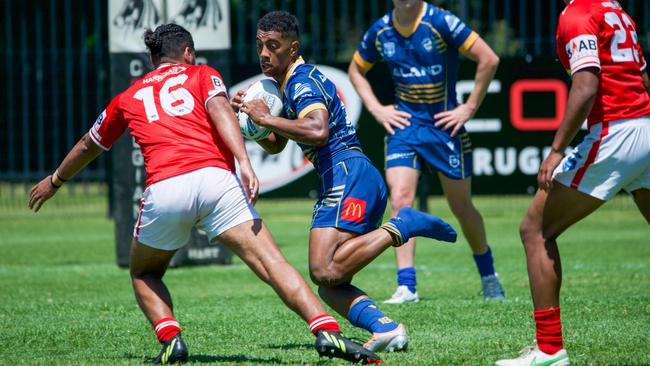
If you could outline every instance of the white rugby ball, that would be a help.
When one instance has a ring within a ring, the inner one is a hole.
[[[244,98],[244,102],[256,99],[263,99],[270,110],[271,115],[278,116],[281,114],[283,105],[281,97],[280,87],[273,79],[263,79],[254,83],[246,90],[246,94]],[[238,120],[243,137],[247,139],[256,141],[265,138],[270,134],[271,130],[257,124],[244,112],[240,110],[237,115]]]

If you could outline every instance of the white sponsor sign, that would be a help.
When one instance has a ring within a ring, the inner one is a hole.
[[[167,0],[167,6],[168,22],[178,24],[184,27],[193,35],[196,50],[209,50],[230,49],[230,17],[228,0]]]
[[[304,156],[299,146],[293,141],[289,141],[286,147],[280,154],[270,155],[256,143],[252,141],[246,141],[246,147],[253,167],[260,181],[260,193],[268,192],[283,186],[298,179],[313,170],[313,166]],[[337,86],[339,96],[344,103],[351,123],[356,127],[361,113],[362,104],[346,73],[338,69],[322,65],[315,65],[321,72]],[[238,90],[244,90],[252,83],[265,77],[262,73],[242,81],[229,88],[230,95],[234,95]]]
[[[214,50],[230,48],[230,39],[229,4],[227,0],[109,0],[109,52],[133,52],[138,53],[147,52],[143,39],[143,34],[146,29],[154,30],[158,26],[164,23],[175,23],[184,27],[192,34],[196,50]]]

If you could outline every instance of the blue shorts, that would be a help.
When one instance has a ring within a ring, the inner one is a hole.
[[[394,167],[409,167],[422,171],[425,166],[430,173],[437,171],[452,179],[461,180],[471,176],[472,168],[472,145],[468,134],[463,128],[453,139],[447,131],[442,131],[432,126],[413,124],[403,130],[395,129],[395,134],[386,137],[386,169]]]
[[[312,228],[332,227],[362,234],[372,231],[379,226],[383,217],[387,202],[387,190],[382,177],[380,173],[366,157],[356,157],[343,160],[320,175],[319,197],[314,207],[312,222]]]

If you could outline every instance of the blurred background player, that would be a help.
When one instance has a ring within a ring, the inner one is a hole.
[[[536,345],[524,349],[519,358],[496,361],[497,366],[542,365],[569,365],[568,355],[563,345],[559,298],[562,277],[561,262],[556,238],[572,225],[590,214],[623,189],[631,193],[637,206],[646,220],[650,223],[650,93],[650,84],[642,51],[637,39],[635,23],[616,1],[588,0],[564,0],[568,5],[560,16],[557,31],[557,53],[563,66],[570,72],[572,80],[564,117],[553,141],[551,151],[540,167],[537,177],[539,188],[520,226],[520,234],[526,252],[536,327]],[[564,156],[564,152],[587,117],[589,133],[570,155]]]
[[[315,205],[309,242],[309,265],[311,278],[319,287],[319,293],[326,303],[356,326],[367,330],[373,334],[371,339],[363,346],[373,351],[397,351],[407,348],[408,338],[405,328],[384,315],[364,292],[351,284],[352,276],[392,245],[400,246],[413,236],[424,236],[451,242],[456,241],[456,233],[452,227],[436,217],[408,208],[398,211],[396,217],[385,223],[378,229],[386,207],[386,189],[380,174],[361,150],[354,128],[348,118],[344,105],[338,96],[336,86],[312,65],[306,64],[299,55],[299,28],[297,18],[286,12],[270,12],[259,20],[256,43],[262,72],[276,80],[282,86],[284,118],[272,116],[264,102],[259,99],[243,103],[243,91],[233,99],[233,107],[247,113],[256,123],[273,131],[269,137],[257,142],[270,153],[278,153],[283,150],[289,138],[296,141],[317,170],[320,179],[319,198]]]
[[[483,296],[487,299],[503,299],[505,295],[494,268],[491,249],[488,245],[482,217],[472,203],[471,190],[472,155],[470,139],[463,126],[475,113],[483,100],[499,63],[498,57],[480,37],[453,14],[420,0],[393,0],[394,10],[375,22],[366,33],[349,67],[349,74],[351,81],[366,107],[389,134],[386,140],[386,179],[390,190],[391,208],[393,215],[401,209],[412,206],[420,173],[425,168],[432,173],[436,171],[452,212],[459,221],[463,232],[471,248],[481,279]],[[414,265],[415,240],[411,239],[407,245],[396,248],[398,287],[392,297],[384,303],[396,304],[419,301],[416,285],[416,271]],[[381,105],[365,76],[375,63],[382,60],[387,62],[395,83],[396,105]],[[459,52],[478,64],[475,79],[476,83],[466,103],[458,105],[455,89]]]
[[[250,267],[258,277],[273,287],[285,304],[309,323],[310,329],[317,338],[316,349],[322,355],[333,356],[356,362],[381,363],[380,359],[371,352],[341,336],[337,321],[328,314],[298,272],[288,264],[252,205],[258,194],[258,181],[252,169],[235,116],[229,103],[225,86],[219,73],[206,65],[195,65],[194,43],[190,33],[179,25],[167,24],[145,33],[144,38],[155,69],[113,99],[89,131],[68,154],[55,172],[41,181],[32,190],[28,207],[38,211],[44,202],[53,196],[59,187],[112,145],[128,127],[143,152],[147,179],[140,214],[135,227],[130,256],[130,272],[137,302],[152,325],[163,348],[154,363],[164,364],[188,361],[188,351],[181,337],[179,323],[174,317],[171,296],[162,279],[174,253],[189,242],[191,229],[195,226],[206,232],[209,240],[224,243]],[[235,174],[234,157],[239,163],[242,183]]]

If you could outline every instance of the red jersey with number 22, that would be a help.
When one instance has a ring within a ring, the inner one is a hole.
[[[227,92],[220,74],[209,66],[201,65],[176,64],[161,66],[134,83],[125,91],[114,98],[98,118],[89,133],[94,142],[107,151],[127,127],[142,151],[147,176],[146,185],[150,185],[161,180],[206,167],[217,167],[232,171],[235,170],[233,154],[226,145],[210,121],[206,108],[208,100],[216,96],[227,96]]]
[[[572,0],[560,16],[557,31],[557,53],[563,66],[573,75],[581,69],[593,67],[600,69],[600,81],[598,93],[592,110],[588,118],[588,126],[602,122],[646,116],[650,116],[650,99],[643,85],[642,72],[647,67],[638,40],[635,24],[629,15],[625,13],[617,1],[607,0]]]

